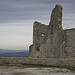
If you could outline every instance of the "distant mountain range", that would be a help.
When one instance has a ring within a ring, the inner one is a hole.
[[[29,57],[29,51],[27,50],[10,50],[0,49],[0,57]]]

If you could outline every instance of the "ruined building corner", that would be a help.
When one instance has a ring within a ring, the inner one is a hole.
[[[73,41],[75,36],[75,29],[71,30],[63,30],[62,25],[62,9],[63,9],[61,5],[57,4],[53,10],[52,9],[51,18],[51,22],[50,20],[49,25],[45,25],[40,23],[40,22],[35,21],[33,24],[33,44],[29,47],[30,55],[31,58],[65,58],[74,57],[75,59],[75,54],[74,56],[73,52],[75,48],[75,41]],[[71,38],[70,34],[73,33]],[[69,49],[69,47],[72,43],[72,45]]]

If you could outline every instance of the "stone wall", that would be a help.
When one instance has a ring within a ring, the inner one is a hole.
[[[70,57],[71,57],[75,58],[75,28],[71,29],[67,29],[65,30],[67,37],[67,49],[70,55]]]
[[[0,58],[0,65],[16,65],[21,64],[19,65],[24,64],[33,64],[38,65],[51,66],[58,67],[62,67],[75,68],[75,60],[73,59],[56,59],[48,58],[42,59],[38,58],[40,59],[28,58],[19,58],[21,57],[17,58],[19,57],[13,58],[14,57],[10,58],[6,57],[7,58],[3,57],[5,58]]]
[[[65,43],[66,44],[66,37],[65,37],[65,33],[62,27],[62,6],[58,5],[55,6],[55,8],[53,10],[51,15],[51,20],[49,24],[48,31],[47,31],[47,35],[44,41],[41,43],[41,51],[43,52],[41,54],[43,54],[43,56],[42,57],[44,57],[45,56],[45,58],[60,58],[62,56],[62,53],[61,53],[63,50],[65,50],[66,47]],[[64,57],[66,57],[67,55],[65,54],[65,56]],[[64,46],[64,47],[63,46]],[[62,47],[63,47],[63,48]]]
[[[47,34],[47,32],[48,26],[40,23],[40,22],[35,21],[33,25],[33,46],[32,44],[29,48],[30,52],[30,57],[32,57],[39,58],[40,56],[39,57],[40,53],[40,46],[44,39]]]
[[[33,27],[33,44],[29,47],[30,53],[30,57],[35,58],[66,58],[70,57],[70,54],[68,53],[70,53],[68,49],[70,47],[67,47],[68,43],[66,42],[69,42],[67,36],[68,38],[69,34],[66,30],[63,30],[62,25],[62,6],[60,5],[56,5],[54,9],[52,11],[51,16],[51,20],[48,26],[40,23],[38,22],[34,22]],[[75,37],[74,35],[73,37]]]

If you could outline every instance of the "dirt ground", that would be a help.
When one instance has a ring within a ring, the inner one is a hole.
[[[0,75],[75,75],[75,72],[73,72],[69,70],[64,68],[60,68],[48,67],[27,67],[23,66],[25,67],[21,66],[0,66]]]

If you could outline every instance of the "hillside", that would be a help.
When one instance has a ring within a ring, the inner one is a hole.
[[[28,57],[29,55],[29,51],[27,50],[8,50],[0,49],[0,57]]]

